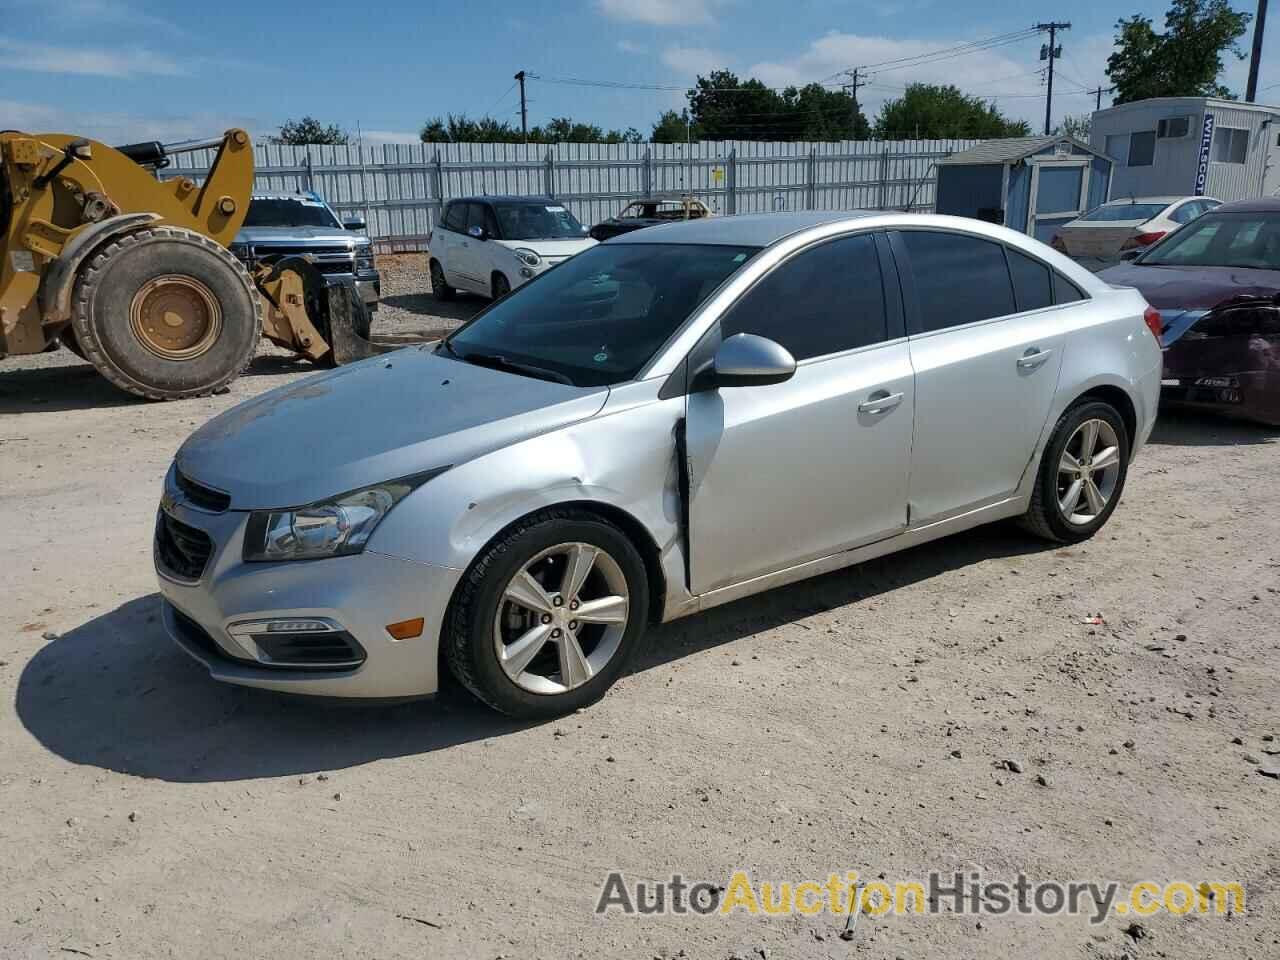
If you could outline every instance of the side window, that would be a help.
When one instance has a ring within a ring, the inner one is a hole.
[[[772,339],[788,349],[798,361],[884,341],[887,337],[885,302],[878,257],[873,236],[866,234],[836,239],[800,253],[775,268],[758,283],[721,319],[721,333],[724,338],[740,333],[752,333]]]
[[[1019,312],[1043,308],[1053,305],[1050,270],[1046,265],[1012,248],[1006,248],[1014,289],[1016,304]]]
[[[901,236],[909,257],[914,287],[919,308],[922,332],[935,331],[1017,312],[1009,270],[1001,244],[995,242],[962,234],[925,231],[902,231]]]
[[[446,230],[460,233],[465,232],[467,204],[459,201],[453,201],[447,207],[442,224]]]
[[[1054,299],[1055,304],[1063,304],[1075,302],[1087,299],[1086,295],[1071,281],[1055,271],[1053,275]]]
[[[467,225],[466,230],[468,231],[473,227],[480,226],[482,229],[487,227],[486,213],[488,209],[486,204],[471,201],[468,205]],[[488,216],[493,216],[490,212]]]

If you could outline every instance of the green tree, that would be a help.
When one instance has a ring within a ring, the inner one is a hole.
[[[694,124],[691,131],[688,128],[686,116],[674,110],[666,110],[659,118],[653,127],[650,138],[652,142],[661,143],[682,143],[689,139],[696,141],[702,139],[702,131],[698,125]]]
[[[885,101],[875,121],[874,133],[879,139],[991,138],[1025,136],[1031,132],[1027,121],[1007,119],[996,108],[979,97],[964,94],[954,85],[910,84],[901,98]]]
[[[509,122],[487,117],[474,120],[464,115],[451,114],[444,118],[437,117],[428,121],[421,130],[420,137],[424,142],[498,142],[517,143],[527,140],[521,130]],[[531,143],[559,143],[564,142],[603,143],[642,142],[642,135],[632,127],[626,131],[612,130],[606,132],[598,125],[578,122],[566,117],[554,118],[544,126],[536,125],[529,129],[527,141]]]
[[[707,140],[836,140],[866,138],[869,126],[855,99],[845,91],[829,90],[816,83],[777,91],[753,78],[742,80],[730,70],[715,70],[706,77],[699,75],[687,95],[695,126]]]
[[[269,138],[271,143],[289,145],[308,145],[312,144],[331,145],[347,144],[350,138],[348,133],[335,124],[325,126],[308,114],[299,120],[288,119],[280,126],[278,134]]]
[[[1116,50],[1108,58],[1107,73],[1115,87],[1117,104],[1156,97],[1198,96],[1232,97],[1230,91],[1218,82],[1225,53],[1243,59],[1245,55],[1236,43],[1245,33],[1252,18],[1248,13],[1234,11],[1225,0],[1174,0],[1165,17],[1165,33],[1156,33],[1149,18],[1138,15],[1117,22]]]
[[[1068,135],[1081,142],[1088,143],[1091,129],[1091,114],[1086,113],[1077,115],[1065,115],[1054,131],[1058,135]]]

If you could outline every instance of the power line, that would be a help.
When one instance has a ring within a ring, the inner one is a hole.
[[[923,53],[867,64],[858,64],[858,69],[868,71],[896,64],[911,65],[911,61],[928,60],[948,54],[965,55],[991,45],[999,45],[1032,36],[1037,32],[1033,29],[1026,28],[1012,32]],[[825,77],[821,82],[825,83],[848,72],[851,67]]]

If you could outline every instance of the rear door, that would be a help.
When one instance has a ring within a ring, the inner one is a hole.
[[[885,287],[876,237],[864,233],[825,241],[803,249],[773,269],[729,309],[696,353],[710,356],[722,338],[745,332],[768,337],[786,347],[798,361],[795,377],[781,384],[697,391],[687,398],[686,439],[690,479],[691,586],[699,594],[901,532],[906,524],[906,487],[911,445],[913,384],[896,277]]]
[[[1053,271],[1039,260],[986,238],[953,231],[913,230],[894,233],[893,243],[903,275],[911,360],[915,373],[916,405],[909,492],[912,526],[956,515],[1007,498],[1015,492],[1043,430],[1056,389],[1065,339],[1054,306]]]

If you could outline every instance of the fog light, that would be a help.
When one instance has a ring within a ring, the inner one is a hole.
[[[533,270],[528,267],[522,267],[520,270],[520,275],[526,278],[530,278],[534,275]]]
[[[386,625],[385,629],[393,639],[400,641],[419,637],[423,632],[426,620],[422,617],[418,617]]]

